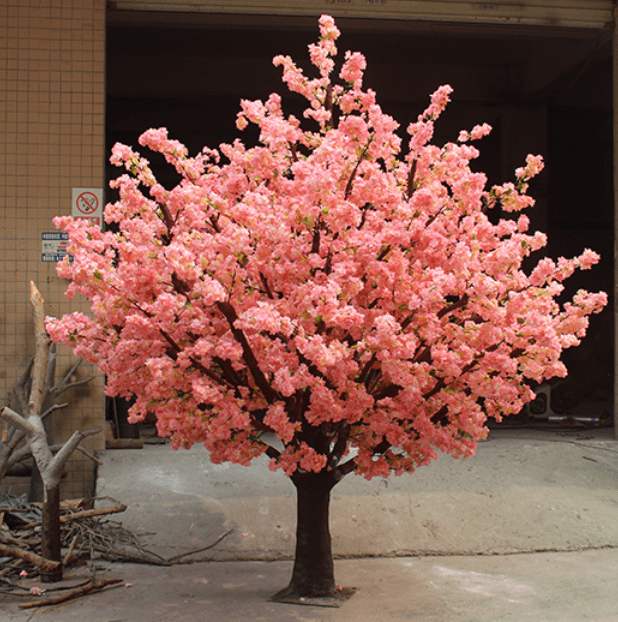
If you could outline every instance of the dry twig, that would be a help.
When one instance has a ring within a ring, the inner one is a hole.
[[[23,609],[59,604],[68,600],[80,597],[96,591],[102,590],[106,587],[117,584],[122,583],[122,579],[107,579],[105,580],[97,580],[91,581],[84,585],[71,589],[64,593],[37,601],[20,604],[19,607]]]
[[[116,504],[118,505],[101,508],[99,508],[61,515],[59,520],[61,524],[95,516],[105,515],[123,512],[127,506],[122,504]],[[31,528],[41,526],[42,520],[26,524],[24,528]]]

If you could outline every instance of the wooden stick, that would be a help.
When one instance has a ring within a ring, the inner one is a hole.
[[[91,509],[69,514],[65,514],[60,517],[61,523],[66,523],[85,518],[122,512],[126,510],[127,506],[123,504],[119,504],[111,506]]]
[[[126,510],[127,506],[122,504],[102,508],[97,508],[69,514],[64,514],[60,516],[60,523],[62,524],[85,518],[122,512]],[[22,527],[17,527],[21,529],[36,527],[41,525],[43,521],[37,521],[33,522],[29,522]]]
[[[82,453],[85,456],[100,466],[102,466],[102,461],[98,459],[92,454],[86,450],[80,445],[78,445],[76,449]]]
[[[85,595],[93,591],[100,590],[108,586],[118,584],[124,581],[121,579],[108,579],[104,580],[96,580],[83,586],[72,589],[63,594],[32,602],[20,604],[19,607],[23,609],[58,604],[77,597]]]
[[[143,449],[143,439],[122,439],[110,439],[105,441],[106,449]]]
[[[79,536],[75,535],[72,540],[70,544],[69,548],[66,554],[63,559],[63,567],[66,567],[73,553],[78,537]]]
[[[220,542],[235,530],[230,529],[211,544],[205,547],[170,557],[165,561],[172,563],[184,557],[198,553],[212,548]]]
[[[5,544],[12,545],[22,549],[27,548],[31,542],[30,540],[15,538],[8,535],[0,534],[0,542]]]
[[[62,564],[59,562],[51,561],[31,552],[17,548],[0,544],[0,551],[3,555],[20,558],[30,562],[35,565],[45,570],[53,570]]]

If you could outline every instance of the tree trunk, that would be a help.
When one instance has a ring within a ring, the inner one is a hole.
[[[28,503],[42,502],[44,501],[45,491],[42,476],[35,460],[30,478],[28,493]]]
[[[41,533],[41,556],[51,561],[61,561],[60,500],[60,485],[45,488],[45,498],[43,507]],[[40,576],[42,582],[54,582],[61,581],[64,573],[60,564],[56,569],[50,571],[41,569]]]
[[[332,597],[336,595],[336,585],[334,577],[334,567],[329,526],[329,514],[330,492],[335,483],[330,473],[295,474],[292,478],[297,490],[297,522],[295,559],[291,581],[287,588],[274,597],[278,600],[293,600],[316,597]]]

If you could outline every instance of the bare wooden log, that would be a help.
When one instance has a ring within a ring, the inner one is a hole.
[[[50,392],[46,390],[46,379],[48,386],[52,381],[49,366],[51,341],[45,329],[44,300],[32,280],[30,286],[30,300],[33,306],[35,341],[36,345],[29,396],[25,417],[5,406],[0,412],[0,416],[27,436],[29,445],[42,481],[44,490],[41,538],[41,552],[43,557],[58,563],[55,569],[45,569],[41,574],[42,581],[59,581],[62,577],[60,519],[60,482],[64,466],[83,438],[97,432],[97,430],[87,432],[75,431],[54,456],[49,445],[41,414],[53,406],[53,396],[50,403]],[[55,351],[51,357],[55,367]]]
[[[82,361],[78,359],[66,373],[60,381],[54,384],[56,368],[56,357],[55,344],[51,344],[45,375],[45,383],[43,389],[43,398],[40,417],[44,421],[57,410],[64,408],[68,404],[55,404],[55,400],[63,393],[70,389],[90,382],[94,376],[75,381],[71,381]],[[26,432],[12,425],[9,429],[4,429],[0,445],[0,482],[7,474],[7,470],[20,459],[14,457],[16,451],[31,451],[28,445],[16,449],[26,437]],[[31,374],[33,370],[35,357],[33,357],[12,391],[12,403],[8,405],[13,411],[25,417],[28,412],[32,382]],[[35,464],[29,496],[29,501],[40,501],[44,499],[36,492],[40,486],[42,492],[42,482],[38,468]],[[48,432],[47,426],[45,422],[44,429]]]
[[[107,449],[143,449],[143,439],[107,439],[105,445]]]
[[[41,535],[41,551],[44,557],[58,562],[62,561],[61,552],[60,509],[60,489],[59,484],[45,489],[45,500],[43,506],[43,513]],[[41,581],[49,583],[62,580],[63,574],[62,564],[59,563],[57,567],[53,569],[43,569],[40,574]]]
[[[14,557],[25,560],[42,569],[47,570],[52,570],[60,566],[62,562],[47,559],[30,551],[15,547],[0,544],[0,553],[4,556]]]

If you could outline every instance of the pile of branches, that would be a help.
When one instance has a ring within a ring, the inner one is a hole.
[[[125,511],[126,506],[113,502],[103,507],[89,508],[84,499],[61,502],[60,522],[63,557],[61,562],[50,561],[41,555],[41,541],[40,534],[43,515],[41,503],[28,503],[25,495],[15,496],[0,491],[0,590],[12,590],[16,578],[27,576],[32,578],[47,570],[53,570],[60,562],[64,569],[98,559],[105,559],[113,561],[147,561],[149,555],[139,546],[138,537],[117,522],[101,519],[105,516]]]
[[[126,528],[119,522],[106,519],[107,515],[123,512],[127,507],[110,498],[98,498],[94,501],[109,503],[104,506],[91,509],[85,500],[62,501],[60,507],[60,519],[62,550],[62,565],[64,569],[89,563],[98,560],[126,563],[139,563],[163,566],[186,562],[190,556],[214,547],[234,530],[229,530],[205,547],[166,558],[141,546],[137,535]],[[24,576],[35,577],[43,570],[52,569],[58,564],[42,557],[40,547],[40,533],[42,521],[42,503],[28,503],[26,495],[14,496],[0,491],[0,591],[11,591],[15,587],[14,580]]]
[[[50,561],[41,555],[41,529],[43,514],[41,503],[28,503],[26,495],[16,496],[0,491],[0,595],[23,596],[45,596],[32,602],[20,604],[20,608],[38,607],[57,604],[122,584],[120,579],[99,580],[95,576],[94,560],[139,563],[166,566],[185,562],[189,556],[213,547],[230,534],[232,529],[225,533],[209,546],[166,559],[140,546],[138,536],[118,522],[103,518],[107,515],[123,512],[127,507],[109,498],[99,498],[94,501],[106,501],[109,505],[93,508],[84,500],[63,501],[60,505],[60,518],[62,549],[63,554],[61,562]],[[44,589],[28,587],[29,583],[43,572],[55,569],[60,562],[63,569],[83,565],[90,566],[91,577],[78,585],[70,587],[57,587]]]

